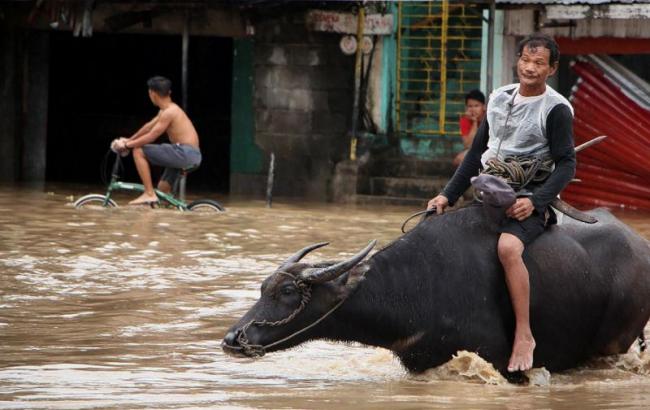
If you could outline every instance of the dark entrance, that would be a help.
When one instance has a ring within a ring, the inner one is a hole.
[[[54,182],[100,183],[100,165],[113,138],[130,135],[156,115],[156,109],[148,99],[146,80],[153,75],[164,75],[173,81],[172,98],[180,105],[182,101],[181,88],[181,35],[96,34],[91,38],[75,38],[69,33],[51,33],[49,110],[47,150],[47,180]],[[188,114],[198,131],[204,162],[188,179],[188,187],[224,193],[228,191],[232,65],[232,40],[228,38],[208,37],[191,37],[189,51]],[[125,179],[136,182],[138,178],[130,156],[126,162]],[[157,142],[166,142],[166,136],[162,136]]]

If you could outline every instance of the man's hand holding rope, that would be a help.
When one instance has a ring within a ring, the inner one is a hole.
[[[531,216],[535,208],[534,207],[530,198],[526,197],[517,198],[515,203],[511,207],[506,210],[506,214],[508,217],[522,221]]]
[[[439,215],[443,213],[445,209],[449,204],[448,198],[445,196],[441,194],[439,194],[428,202],[427,209],[435,209],[437,213]]]

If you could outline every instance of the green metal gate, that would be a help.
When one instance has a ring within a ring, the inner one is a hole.
[[[467,92],[480,86],[482,24],[482,11],[479,6],[462,1],[438,0],[439,1],[399,2],[398,12],[396,121],[403,152],[423,157],[434,157],[449,156],[463,147],[459,137],[458,121],[464,110],[464,97]]]

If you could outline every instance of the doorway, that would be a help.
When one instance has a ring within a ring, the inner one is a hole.
[[[111,140],[119,136],[130,136],[158,112],[148,99],[146,80],[155,75],[161,75],[172,79],[172,98],[180,105],[182,100],[181,89],[181,35],[104,34],[99,32],[91,38],[75,38],[68,32],[52,32],[50,47],[50,78],[46,178],[48,182],[87,183],[101,183],[101,163],[107,152]],[[229,188],[230,124],[233,39],[217,37],[195,37],[190,37],[188,69],[188,114],[199,134],[203,160],[201,167],[188,178],[188,187],[227,194]],[[125,163],[124,179],[137,182],[138,177],[130,157]],[[165,142],[167,137],[162,135],[157,142]],[[161,170],[153,169],[155,179]]]

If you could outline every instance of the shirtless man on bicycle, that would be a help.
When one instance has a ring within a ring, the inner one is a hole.
[[[134,134],[128,138],[121,137],[113,141],[111,145],[116,151],[123,153],[133,150],[134,161],[139,175],[144,186],[144,193],[128,203],[132,205],[148,204],[158,200],[154,190],[151,175],[150,164],[166,167],[158,184],[158,189],[167,193],[171,192],[173,186],[182,169],[199,166],[201,161],[198,135],[191,121],[183,110],[171,100],[171,81],[164,77],[157,76],[151,78],[147,81],[149,97],[152,103],[160,109],[157,116],[143,126]],[[171,143],[157,144],[152,144],[157,138],[166,132]]]

